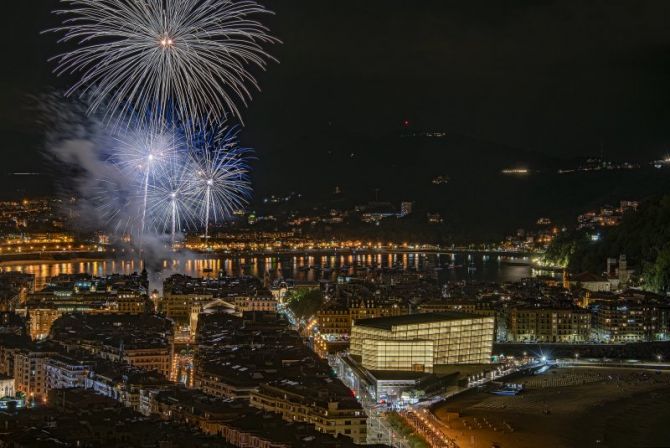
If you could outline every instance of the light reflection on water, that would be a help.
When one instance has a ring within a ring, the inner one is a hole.
[[[270,278],[291,278],[297,281],[316,281],[320,279],[333,279],[338,275],[349,275],[364,274],[368,268],[393,268],[399,270],[433,272],[443,281],[457,281],[465,279],[475,281],[498,282],[516,281],[531,276],[531,269],[529,265],[508,264],[496,255],[468,254],[452,254],[392,253],[380,253],[376,254],[343,254],[246,256],[206,256],[162,261],[161,272],[152,277],[157,281],[175,273],[180,273],[192,276],[214,275],[221,271],[229,275],[251,275],[262,277],[267,273]],[[0,265],[1,272],[16,271],[34,274],[36,278],[36,289],[41,289],[49,278],[60,274],[89,273],[99,277],[115,273],[128,274],[140,271],[143,264],[137,259],[120,260],[82,261],[45,263],[41,262],[31,262]]]

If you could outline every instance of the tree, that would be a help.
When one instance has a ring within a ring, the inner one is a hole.
[[[647,290],[658,293],[667,293],[670,288],[670,246],[665,246],[660,252],[653,263],[645,262],[643,273],[644,286]]]
[[[291,291],[290,297],[288,299],[288,308],[294,313],[296,317],[303,319],[309,318],[317,312],[323,304],[323,295],[319,289],[299,289]]]
[[[617,257],[622,254],[626,254],[629,265],[641,268],[644,287],[650,291],[663,292],[670,290],[670,194],[645,201],[636,212],[632,211],[624,215],[620,225],[609,230],[601,229],[602,237],[598,242],[591,241],[586,232],[580,231],[566,232],[558,236],[549,247],[545,255],[549,261],[567,266],[572,272],[588,271],[596,273],[601,272],[605,267],[605,262],[608,257]]]
[[[571,263],[573,264],[582,257],[581,255],[585,250],[592,249],[594,245],[585,232],[581,231],[573,231],[559,234],[552,242],[546,250],[545,257],[549,262],[560,266],[569,267]]]

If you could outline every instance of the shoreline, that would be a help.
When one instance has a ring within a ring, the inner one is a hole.
[[[406,254],[440,255],[453,254],[468,254],[514,256],[524,257],[531,254],[490,250],[464,249],[431,249],[368,248],[364,249],[323,249],[291,251],[186,251],[173,252],[174,258],[161,257],[161,261],[166,261],[187,256],[200,259],[215,258],[257,257],[262,256],[271,257],[290,256],[359,255]],[[52,264],[86,262],[97,262],[139,260],[140,256],[125,256],[107,252],[80,252],[69,254],[65,252],[43,253],[46,258],[34,257],[21,258],[21,254],[0,255],[0,266],[9,266],[25,264]]]
[[[0,260],[0,267],[5,266],[32,265],[41,265],[39,264],[52,265],[66,263],[78,263],[93,262],[124,261],[122,260],[109,257],[87,258],[75,257],[77,258],[65,259],[37,259],[15,260]]]

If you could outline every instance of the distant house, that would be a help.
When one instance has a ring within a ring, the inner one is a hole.
[[[592,272],[583,272],[583,273],[572,275],[569,280],[569,284],[571,288],[580,288],[595,292],[609,292],[612,288],[612,284],[609,279],[603,276],[591,273]]]

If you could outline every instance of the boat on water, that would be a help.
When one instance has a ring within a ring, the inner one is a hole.
[[[500,384],[495,387],[489,391],[490,393],[501,396],[514,396],[518,394],[523,391],[523,384],[508,383],[504,384]]]

